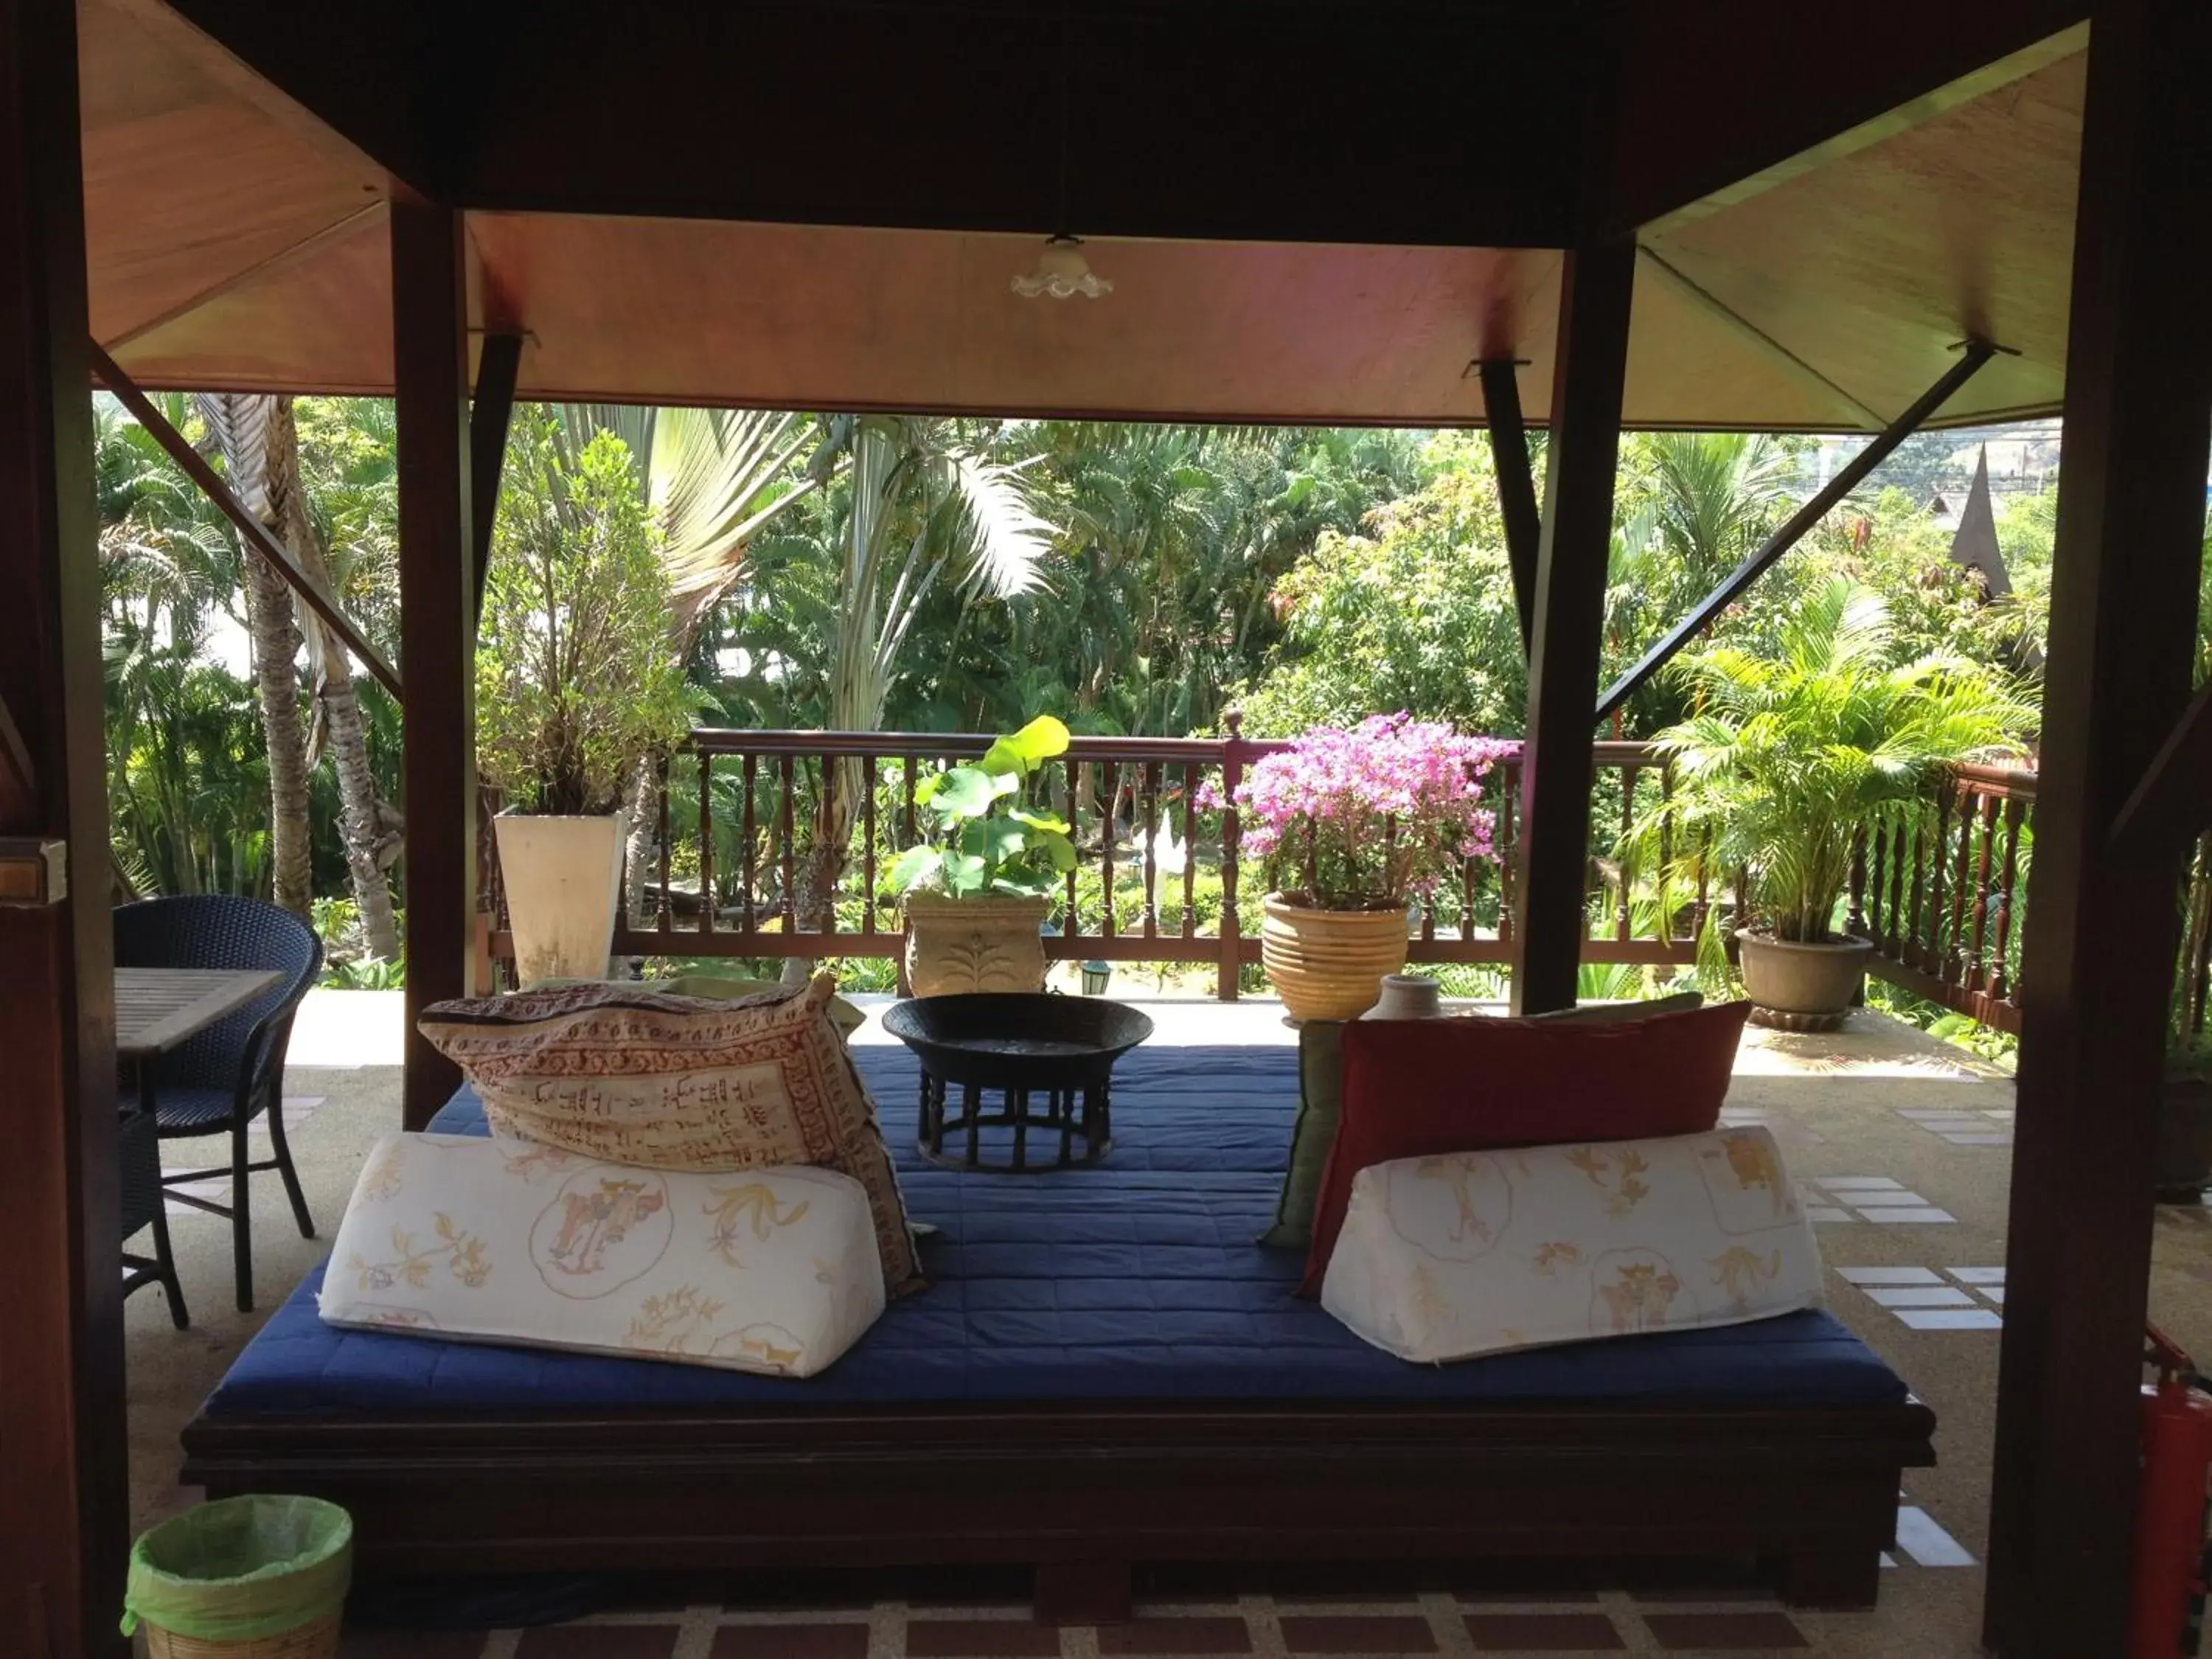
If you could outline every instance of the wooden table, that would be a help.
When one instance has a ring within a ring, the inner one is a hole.
[[[116,1044],[118,1058],[140,1061],[142,1073],[152,1069],[142,1064],[172,1050],[230,1014],[248,1005],[279,981],[283,975],[276,971],[147,968],[118,968],[115,972]]]

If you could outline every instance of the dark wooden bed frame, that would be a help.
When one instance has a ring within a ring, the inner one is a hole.
[[[1933,1413],[1923,1406],[1763,1409],[1667,1405],[1436,1407],[1107,1402],[722,1413],[687,1411],[293,1419],[198,1417],[185,1431],[185,1480],[218,1497],[255,1490],[314,1493],[352,1510],[362,1568],[398,1573],[862,1567],[991,1563],[1034,1566],[1038,1616],[1071,1624],[1126,1618],[1138,1563],[1757,1555],[1793,1603],[1836,1607],[1871,1605],[1893,1534],[1902,1468],[1932,1465]]]

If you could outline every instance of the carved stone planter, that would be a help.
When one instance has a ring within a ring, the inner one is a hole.
[[[1265,897],[1261,951],[1267,974],[1291,1017],[1303,1021],[1355,1018],[1376,1003],[1383,978],[1404,967],[1408,944],[1407,909],[1349,911],[1318,909],[1293,904],[1273,893]]]
[[[1051,909],[1048,899],[991,896],[957,898],[937,893],[911,892],[903,900],[906,972],[912,995],[921,997],[979,992],[1040,992],[1045,985],[1046,963],[1040,928]]]

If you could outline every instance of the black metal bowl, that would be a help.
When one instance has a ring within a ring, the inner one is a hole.
[[[1153,1034],[1153,1021],[1139,1011],[1116,1001],[1044,994],[978,993],[914,999],[895,1005],[883,1015],[883,1026],[915,1051],[926,1069],[943,1080],[998,1088],[1043,1090],[1079,1087],[1104,1077],[1116,1058]]]

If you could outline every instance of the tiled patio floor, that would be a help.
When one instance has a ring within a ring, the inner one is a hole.
[[[1937,1411],[1939,1468],[1907,1474],[1896,1558],[1875,1611],[1845,1614],[1784,1608],[1727,1573],[1639,1589],[1613,1575],[1587,1582],[1500,1565],[1479,1583],[1464,1568],[1403,1569],[1387,1584],[1326,1582],[1309,1568],[1285,1580],[1158,1581],[1133,1624],[1054,1629],[1030,1623],[1018,1588],[919,1589],[911,1581],[825,1593],[782,1581],[691,1594],[664,1585],[582,1624],[526,1631],[349,1632],[345,1659],[902,1659],[999,1656],[1632,1653],[1881,1656],[1883,1659],[1972,1654],[1978,1622],[2009,1177],[2011,1084],[1961,1054],[1877,1015],[1862,1013],[1832,1037],[1754,1033],[1740,1059],[1727,1117],[1771,1127],[1804,1190],[1831,1272],[1830,1305]],[[174,1227],[193,1329],[174,1334],[155,1291],[128,1304],[134,1487],[142,1522],[189,1498],[175,1487],[176,1431],[261,1319],[326,1247],[296,1237],[273,1180],[254,1193],[260,1315],[232,1312],[226,1224],[189,1212]],[[368,1145],[397,1120],[397,994],[316,993],[295,1036],[288,1091],[303,1180],[327,1237]],[[2212,1357],[2212,1211],[2166,1209],[2159,1223],[2153,1313],[2184,1342]],[[1162,1042],[1289,1042],[1293,1037],[1272,1005],[1151,1004]],[[1379,1600],[1293,1600],[1324,1587]],[[886,1041],[871,1023],[856,1041]]]

